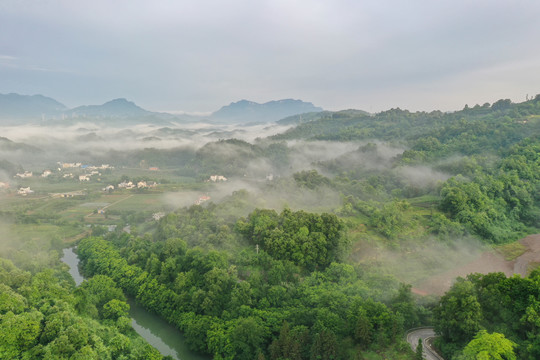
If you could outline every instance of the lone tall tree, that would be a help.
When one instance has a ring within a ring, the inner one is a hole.
[[[418,344],[416,348],[416,351],[415,360],[423,360],[423,350],[422,339],[418,339]]]

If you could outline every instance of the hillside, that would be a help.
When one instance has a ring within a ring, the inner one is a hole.
[[[16,124],[21,123],[22,120],[39,120],[60,115],[63,111],[67,110],[67,107],[54,99],[40,95],[33,95],[31,96],[12,93],[8,94],[0,94],[0,121],[4,124]]]

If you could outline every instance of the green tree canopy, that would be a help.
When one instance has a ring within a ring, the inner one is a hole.
[[[464,349],[463,354],[459,359],[464,360],[515,360],[516,356],[514,353],[514,349],[517,345],[510,340],[506,339],[504,335],[499,333],[491,333],[491,334],[484,330],[480,330]]]

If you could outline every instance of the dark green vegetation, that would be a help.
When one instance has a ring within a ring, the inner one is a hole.
[[[467,258],[470,246],[508,244],[528,233],[537,233],[540,220],[540,97],[517,105],[505,100],[448,113],[413,113],[397,109],[371,115],[359,111],[325,112],[287,121],[300,123],[283,134],[250,142],[234,139],[211,141],[201,147],[151,148],[129,151],[111,150],[81,154],[96,163],[110,163],[116,168],[82,185],[56,173],[45,179],[23,179],[18,182],[37,191],[23,199],[6,190],[2,196],[2,214],[7,221],[0,255],[14,262],[3,267],[26,274],[20,286],[3,279],[6,298],[0,325],[4,330],[16,322],[28,322],[32,338],[9,337],[2,351],[21,357],[47,358],[61,340],[71,345],[69,354],[55,354],[56,358],[75,358],[81,350],[118,358],[112,339],[120,339],[124,358],[136,358],[145,351],[156,353],[137,339],[125,322],[125,294],[183,331],[190,347],[219,359],[414,359],[416,354],[402,339],[406,328],[434,323],[442,336],[439,345],[446,355],[469,359],[481,353],[504,358],[538,358],[538,275],[535,271],[527,278],[505,278],[502,274],[474,275],[459,282],[442,299],[414,297],[409,283],[417,284],[432,273],[445,271],[458,258]],[[77,289],[58,264],[58,250],[76,241],[85,275],[92,278]],[[128,180],[158,182],[155,188],[102,192],[103,185]],[[55,335],[42,336],[55,306],[72,315],[57,327]],[[71,339],[65,330],[80,323],[87,327],[84,339]],[[48,195],[85,188],[84,196],[65,199]],[[157,137],[180,131],[188,137],[191,130],[162,128],[149,135]],[[29,290],[45,277],[48,290],[37,296]],[[0,164],[8,172],[20,171],[17,162],[7,159]],[[506,245],[502,251],[515,258],[521,248]],[[208,181],[211,175],[227,176],[228,182]],[[199,206],[192,203],[203,195],[213,198]],[[158,211],[168,214],[156,222],[151,216]],[[105,215],[97,212],[106,206]]]
[[[341,242],[341,225],[335,216],[328,214],[318,215],[285,210],[280,216],[272,211],[256,211],[249,216],[249,220],[239,220],[236,225],[239,232],[259,240],[263,244],[258,252],[252,247],[246,248],[234,258],[225,253],[188,246],[186,242],[176,237],[137,238],[127,235],[109,234],[106,239],[93,237],[82,240],[79,245],[79,254],[86,275],[102,274],[112,278],[129,294],[150,310],[163,317],[185,332],[187,342],[192,349],[211,354],[218,359],[251,359],[256,355],[261,358],[328,359],[355,358],[368,349],[395,349],[405,353],[409,352],[401,337],[405,328],[418,325],[426,312],[415,306],[409,286],[402,286],[385,304],[375,299],[389,295],[383,284],[374,285],[369,278],[350,265],[334,262],[329,263],[319,253],[334,253]],[[176,216],[163,219],[159,228],[170,227],[176,222],[176,235],[190,237],[189,228],[185,223],[193,219]],[[279,244],[284,248],[305,247],[304,251],[291,254],[280,252]],[[321,244],[319,248],[305,241],[310,238]],[[223,233],[223,225],[213,233]],[[201,211],[195,206],[189,210],[195,212]]]
[[[65,270],[55,269],[44,270],[33,274],[19,269],[9,261],[0,259],[0,359],[161,359],[162,355],[137,336],[131,327],[131,320],[127,317],[128,305],[122,292],[111,279],[105,276],[96,276],[75,290],[73,281]]]
[[[434,309],[435,327],[442,336],[439,340],[440,349],[449,357],[467,345],[463,351],[464,359],[475,358],[466,356],[476,349],[487,346],[481,342],[499,346],[496,350],[502,354],[515,354],[514,356],[504,355],[503,359],[538,359],[540,355],[540,324],[539,320],[540,302],[540,274],[538,270],[534,270],[528,277],[524,278],[517,276],[507,278],[503,273],[493,273],[485,275],[477,274],[471,274],[465,279],[461,278],[440,300],[440,306]],[[485,338],[490,334],[500,339],[493,339]]]

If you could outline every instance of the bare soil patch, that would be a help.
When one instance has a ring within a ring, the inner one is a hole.
[[[531,265],[540,263],[540,234],[536,234],[527,236],[519,241],[526,249],[523,254],[512,261],[505,260],[503,256],[494,250],[481,253],[476,259],[462,266],[457,267],[444,273],[432,276],[413,287],[412,291],[419,295],[433,294],[434,295],[443,295],[452,285],[457,277],[464,277],[472,273],[479,273],[486,274],[492,272],[502,272],[507,276],[518,274],[525,277],[531,269]]]

